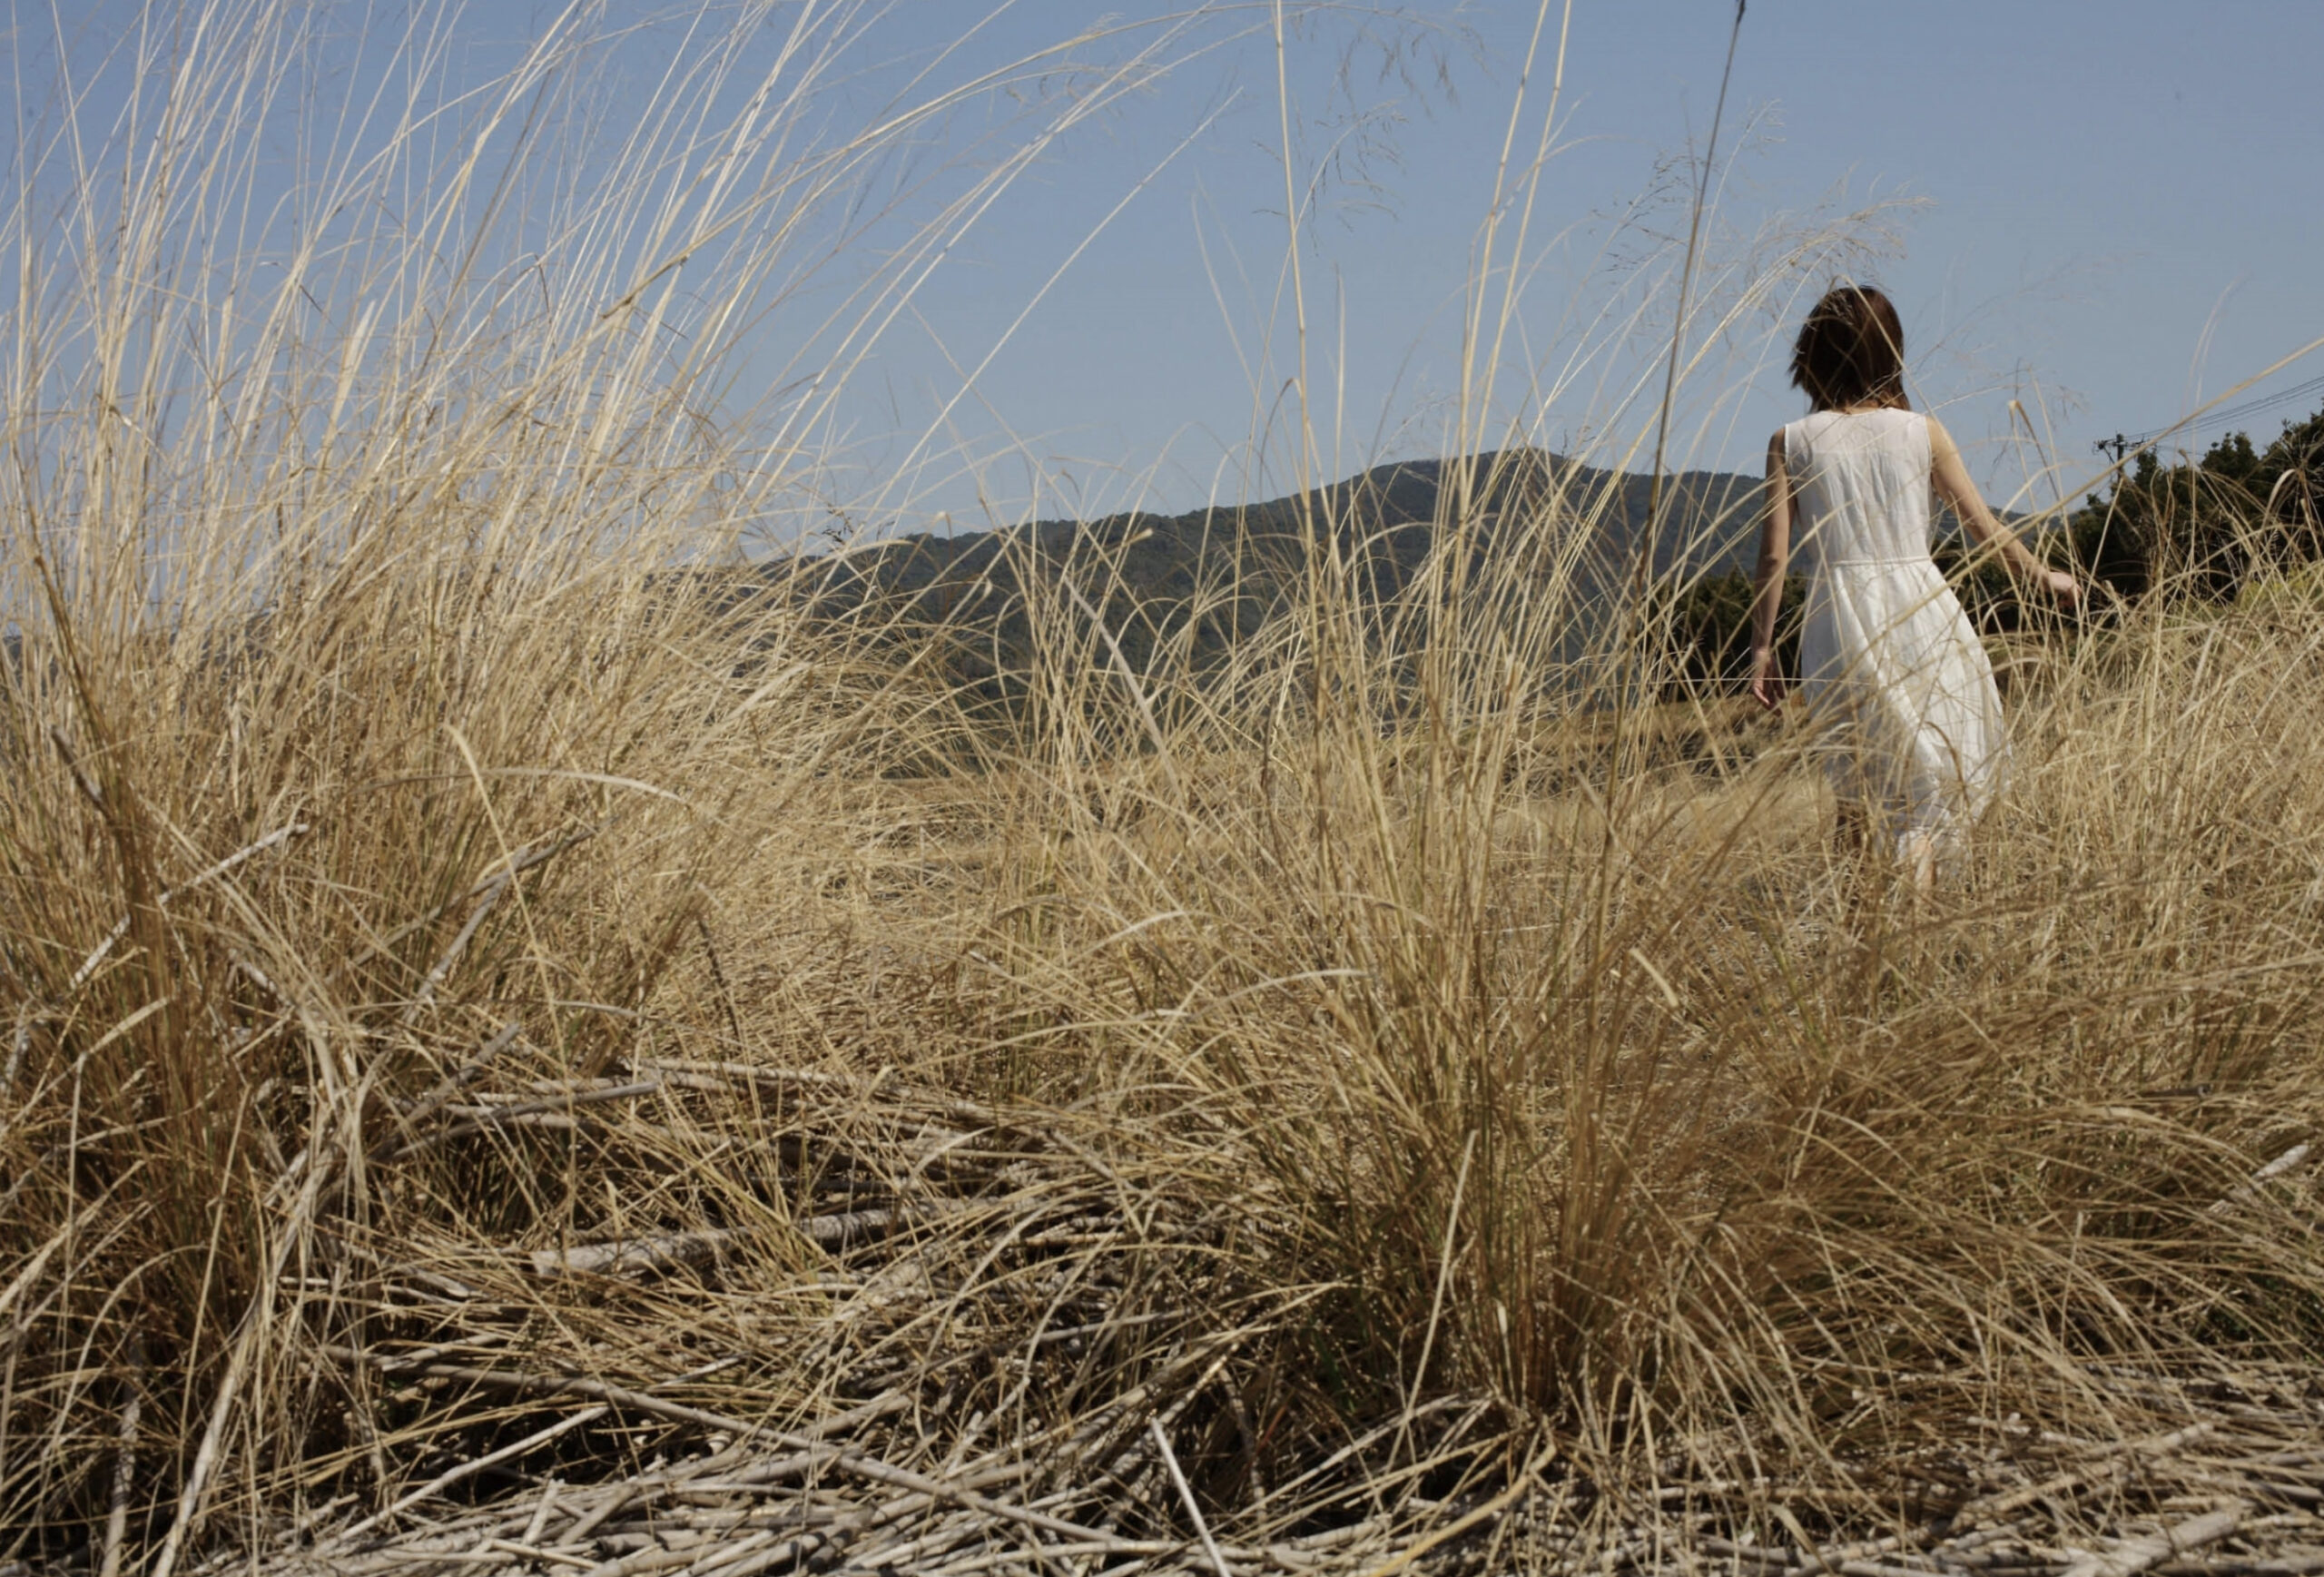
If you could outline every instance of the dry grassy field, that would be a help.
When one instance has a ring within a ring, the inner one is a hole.
[[[1523,533],[1443,519],[1426,571],[1391,605],[1363,597],[1322,521],[1298,595],[1221,662],[1163,646],[1133,669],[1079,591],[1040,611],[1020,706],[998,722],[947,678],[937,639],[736,590],[727,547],[812,476],[816,412],[715,419],[739,318],[789,280],[796,240],[930,104],[835,142],[787,64],[759,89],[715,43],[685,58],[606,182],[561,182],[552,113],[584,44],[556,32],[444,136],[425,115],[327,136],[273,217],[251,130],[307,14],[215,0],[103,147],[54,133],[9,210],[0,748],[0,1570],[173,1572],[2292,1572],[2324,1569],[2323,1266],[2315,1250],[2324,858],[2324,614],[2296,594],[2219,608],[2169,596],[2024,636],[2012,688],[2013,786],[1961,867],[1924,900],[1833,853],[1829,809],[1787,726],[1661,695],[1650,628],[1572,604],[1596,521],[1553,497]],[[872,323],[908,297],[915,258],[895,258],[847,309]],[[800,46],[840,51],[849,12]]]

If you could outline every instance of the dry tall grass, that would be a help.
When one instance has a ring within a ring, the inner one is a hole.
[[[2016,785],[1957,879],[1920,906],[1831,860],[1817,793],[1782,730],[1738,728],[1716,703],[1649,708],[1650,641],[1577,652],[1590,586],[1603,502],[1550,494],[1511,522],[1450,508],[1422,580],[1384,606],[1320,518],[1299,594],[1220,667],[1167,640],[1136,670],[1101,624],[1103,557],[1050,577],[1020,725],[998,728],[891,630],[820,626],[715,557],[812,478],[815,400],[739,429],[719,401],[741,322],[799,281],[799,248],[951,94],[834,140],[816,116],[862,15],[802,22],[762,81],[740,34],[686,54],[604,184],[559,183],[556,103],[584,83],[588,40],[559,32],[466,107],[388,105],[329,144],[269,220],[254,107],[310,39],[290,8],[221,3],[135,43],[149,71],[110,145],[30,144],[9,222],[5,738],[0,949],[13,1014],[0,1082],[0,1557],[88,1548],[105,1572],[384,1530],[503,1445],[522,1474],[619,1479],[719,1432],[886,1417],[889,1484],[1015,1483],[1061,1527],[1098,1514],[1137,1561],[1205,1562],[1394,1511],[1407,1537],[1543,1464],[1616,1510],[1671,1483],[1754,1484],[1751,1514],[1877,1527],[1975,1487],[1929,1455],[2007,1419],[2102,1441],[2142,1426],[2157,1376],[2246,1375],[2310,1351],[2323,1291],[2305,1160],[2324,1096],[2315,1045],[2324,623],[2297,596],[2225,614],[2171,603],[2032,641],[2013,697]],[[834,342],[843,364],[1011,163],[1001,159],[852,296]],[[1481,271],[1467,448],[1489,434],[1499,285]],[[1140,81],[1184,36],[1097,74],[1058,118]],[[1799,281],[1780,271],[1729,295],[1736,314]]]

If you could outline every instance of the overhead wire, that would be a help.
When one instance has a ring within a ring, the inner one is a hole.
[[[2312,399],[2324,398],[2324,375],[2221,409],[2201,413],[2158,429],[2134,435],[2119,435],[2102,440],[2097,448],[2124,451],[2142,448],[2175,432],[2222,429],[2253,416]]]

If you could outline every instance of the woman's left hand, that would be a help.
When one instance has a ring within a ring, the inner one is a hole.
[[[1749,689],[1752,697],[1766,710],[1774,711],[1781,705],[1787,687],[1776,653],[1771,647],[1755,647]]]
[[[2041,577],[2045,587],[2062,606],[2071,609],[2079,606],[2081,595],[2078,584],[2072,575],[2063,571],[2050,570],[2043,573]]]

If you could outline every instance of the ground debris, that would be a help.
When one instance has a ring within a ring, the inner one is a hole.
[[[543,1577],[754,1577],[763,1572],[1291,1572],[1687,1571],[1752,1577],[2301,1577],[2324,1571],[2324,1424],[2304,1374],[2246,1364],[2177,1369],[2093,1362],[2076,1386],[2118,1397],[2146,1430],[2101,1441],[1963,1413],[1905,1455],[1810,1464],[1787,1479],[1775,1453],[1741,1476],[1733,1448],[1677,1453],[1626,1478],[1486,1395],[1443,1395],[1285,1448],[1261,1439],[1286,1331],[1317,1294],[1298,1283],[1265,1202],[1199,1187],[1206,1138],[1173,1150],[1163,1125],[1109,1129],[1100,1119],[979,1104],[897,1082],[726,1063],[637,1062],[600,1087],[664,1102],[653,1123],[734,1128],[779,1161],[782,1185],[756,1220],[667,1218],[560,1245],[465,1243],[387,1255],[345,1227],[340,1305],[363,1310],[312,1346],[374,1421],[308,1474],[310,1499],[216,1523],[198,1572],[352,1577],[511,1572]]]

